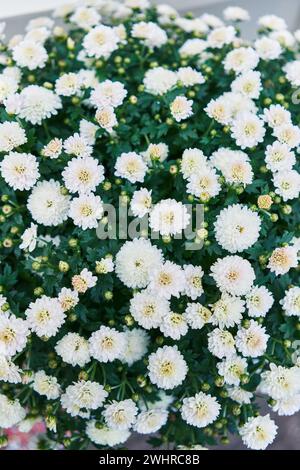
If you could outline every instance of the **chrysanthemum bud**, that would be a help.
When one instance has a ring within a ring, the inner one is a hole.
[[[113,292],[108,290],[104,293],[104,298],[109,301],[110,300],[112,300],[113,296]]]
[[[57,430],[57,424],[56,417],[53,415],[47,415],[45,418],[46,427],[51,431],[54,432],[58,431]]]
[[[68,263],[64,261],[60,260],[62,261],[59,261],[59,263],[58,267],[60,272],[65,273],[69,271],[70,267]]]

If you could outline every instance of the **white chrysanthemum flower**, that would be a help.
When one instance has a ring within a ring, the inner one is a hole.
[[[130,437],[130,433],[128,430],[124,430],[110,429],[102,424],[98,426],[95,420],[92,420],[88,422],[86,429],[86,433],[89,439],[94,443],[98,445],[106,446],[110,448],[123,443]]]
[[[121,361],[124,362],[130,366],[141,359],[147,352],[150,339],[148,334],[140,328],[133,328],[133,330],[125,330],[126,340],[126,346]]]
[[[143,288],[148,285],[150,273],[156,268],[160,266],[163,260],[162,252],[148,240],[141,238],[125,242],[119,251],[116,256],[116,273],[120,279],[127,287],[134,288]]]
[[[7,357],[1,353],[0,354],[0,380],[4,382],[13,383],[18,383],[22,381],[20,373],[22,371]]]
[[[88,289],[93,287],[96,285],[97,281],[97,277],[92,275],[92,273],[85,268],[78,275],[74,275],[72,278],[72,285],[77,292],[80,293],[85,293]]]
[[[51,34],[50,30],[43,26],[41,26],[33,29],[27,32],[23,39],[26,41],[30,41],[43,45],[46,41],[51,35]]]
[[[167,411],[159,408],[155,409],[155,408],[148,411],[144,411],[140,413],[137,417],[136,424],[135,422],[134,429],[138,434],[149,434],[157,432],[163,426],[167,423],[168,415]]]
[[[62,75],[56,80],[55,85],[55,91],[57,95],[68,97],[79,94],[81,87],[81,83],[79,77],[80,76],[76,73],[71,72]]]
[[[31,223],[30,227],[25,230],[21,236],[22,243],[19,246],[19,248],[24,250],[28,249],[29,252],[31,252],[35,249],[37,242],[37,225]]]
[[[283,172],[287,170],[291,170],[294,165],[295,165],[296,161],[295,152],[291,151],[289,146],[287,144],[279,142],[280,141],[275,141],[272,145],[268,145],[266,149],[266,153],[265,160],[267,168],[274,172]]]
[[[72,416],[76,416],[80,415],[81,409],[94,410],[100,408],[107,397],[108,393],[104,389],[104,387],[96,382],[88,381],[81,381],[73,383],[66,388],[65,393],[61,397],[61,403],[63,408]]]
[[[255,69],[259,62],[259,57],[256,51],[251,47],[241,47],[234,49],[227,54],[224,60],[224,67],[227,72],[233,71],[237,74],[246,72]]]
[[[150,1],[148,0],[125,0],[124,3],[126,7],[133,9],[138,9],[142,11],[143,11],[149,8],[150,6]]]
[[[196,427],[201,428],[205,427],[215,421],[219,415],[221,407],[216,398],[208,394],[202,393],[204,392],[199,392],[193,397],[184,398],[181,410],[181,415],[183,420],[189,424]]]
[[[162,95],[172,89],[176,84],[178,79],[176,72],[171,71],[166,69],[162,67],[159,67],[148,70],[146,73],[143,81],[146,91],[151,94],[156,95]]]
[[[218,328],[216,328],[208,334],[208,349],[212,354],[220,359],[224,357],[232,356],[235,352],[235,342],[234,338],[230,332],[226,330],[222,330]]]
[[[292,268],[296,268],[298,265],[298,260],[297,249],[293,246],[286,246],[284,247],[276,248],[272,253],[269,259],[268,266],[271,272],[274,272],[276,276],[285,274]]]
[[[43,120],[57,114],[58,110],[62,108],[62,103],[60,98],[52,91],[40,86],[34,85],[30,85],[22,90],[20,94],[20,109],[18,113],[19,117],[30,123],[34,125],[41,125]]]
[[[77,133],[75,133],[75,134],[64,141],[63,147],[66,154],[70,155],[74,155],[77,157],[86,158],[90,156],[92,152],[92,147]]]
[[[284,311],[285,315],[290,316],[294,316],[292,315],[299,316],[300,318],[300,287],[292,287],[285,292],[285,296],[284,297],[280,302]]]
[[[145,188],[141,188],[140,190],[134,192],[131,200],[130,207],[131,210],[134,216],[137,217],[141,218],[143,217],[150,212],[152,204],[152,199],[151,195],[152,191]]]
[[[215,99],[211,99],[204,110],[210,118],[214,119],[216,121],[221,124],[228,125],[230,122],[232,117],[231,110],[231,106],[229,101],[223,96],[221,96]]]
[[[202,74],[198,71],[189,66],[187,67],[180,67],[177,72],[178,80],[186,87],[202,84],[206,81],[205,80]]]
[[[90,360],[89,345],[88,341],[77,333],[67,333],[62,339],[58,341],[55,347],[56,352],[62,359],[65,363],[70,364],[74,367],[77,366],[84,367]]]
[[[130,312],[133,317],[137,323],[141,326],[146,329],[157,328],[161,325],[163,319],[169,312],[170,308],[169,303],[166,299],[158,297],[154,294],[148,292],[148,291],[144,291],[139,293],[135,293],[133,297],[130,301]]]
[[[231,116],[230,122],[232,122],[239,119],[240,114],[246,114],[250,113],[255,115],[257,112],[257,108],[253,100],[247,97],[240,93],[230,92],[225,93],[222,95],[223,99],[227,104],[230,110]]]
[[[0,102],[1,104],[11,95],[15,94],[18,90],[19,80],[18,80],[6,75],[6,74],[2,73],[1,75],[0,73]]]
[[[136,420],[136,416],[138,412],[138,408],[137,407],[132,399],[128,399],[118,402],[114,400],[112,403],[105,405],[103,415],[106,425],[111,429],[115,429],[121,431],[127,430],[131,428],[135,424]]]
[[[83,29],[88,30],[92,27],[98,25],[101,19],[101,16],[95,8],[87,6],[80,6],[75,9],[74,13],[70,16],[70,21],[78,26]]]
[[[231,385],[239,385],[240,381],[242,375],[246,373],[247,369],[247,363],[246,359],[236,355],[233,355],[222,360],[222,362],[217,363],[217,367],[219,375],[223,377],[226,384]]]
[[[152,22],[146,22],[142,21],[134,24],[131,31],[131,36],[134,38],[140,39],[146,46],[150,48],[159,47],[163,46],[168,41],[168,37],[164,29],[160,28],[156,23]]]
[[[97,159],[90,157],[85,157],[81,158],[74,158],[70,160],[62,173],[65,185],[69,191],[73,193],[77,192],[82,193],[88,193],[96,190],[97,186],[104,180],[104,169],[103,165],[99,164]]]
[[[265,415],[267,416],[250,417],[244,425],[240,429],[240,434],[242,438],[244,444],[249,448],[253,450],[265,450],[267,446],[273,442],[277,433],[277,427],[273,420],[271,420],[270,415]]]
[[[158,348],[157,351],[151,354],[148,359],[149,360],[148,364],[149,378],[152,383],[163,389],[173,389],[182,383],[186,376],[188,371],[187,365],[182,355],[178,350],[177,346],[163,346],[162,348]]]
[[[283,30],[287,29],[287,25],[284,19],[275,15],[271,14],[269,15],[265,15],[259,18],[258,23],[262,28],[265,28],[271,30]]]
[[[177,122],[181,122],[181,121],[186,119],[193,115],[193,111],[192,108],[193,104],[193,100],[188,100],[185,96],[179,95],[181,96],[178,96],[171,102],[170,107],[171,114],[176,121]]]
[[[64,312],[74,308],[77,304],[78,304],[79,300],[78,292],[68,288],[62,288],[58,296],[58,299],[62,308]]]
[[[18,122],[11,122],[7,121],[0,124],[0,152],[11,152],[14,148],[19,147],[27,142],[27,139],[25,131]]]
[[[220,27],[224,25],[224,23],[218,16],[211,14],[205,13],[200,16],[200,17],[203,22],[210,28],[216,28]]]
[[[59,183],[53,180],[38,182],[36,186],[33,189],[27,203],[27,207],[33,218],[38,223],[47,226],[57,226],[67,219],[68,215],[70,196],[62,194],[61,188]]]
[[[140,152],[144,159],[147,164],[151,164],[153,160],[154,161],[158,161],[162,162],[167,159],[169,151],[168,145],[164,143],[160,143],[156,144],[150,144],[145,152]]]
[[[109,133],[113,133],[113,128],[117,126],[118,124],[117,118],[114,111],[114,108],[110,106],[105,106],[107,107],[99,108],[96,113],[95,118],[100,127]]]
[[[13,49],[12,54],[14,60],[18,66],[27,68],[30,70],[34,70],[38,68],[44,68],[48,58],[47,50],[39,43],[35,41],[29,39],[25,39],[17,44]]]
[[[208,308],[204,306],[199,303],[188,303],[184,314],[187,322],[189,326],[193,329],[202,329],[205,324],[210,323],[211,319],[212,313]]]
[[[244,113],[240,113],[236,120],[233,123],[232,128],[231,126],[232,137],[236,140],[236,144],[243,149],[255,147],[259,143],[263,141],[265,133],[266,132],[262,121],[253,113],[246,112]]]
[[[300,252],[300,237],[293,237],[291,241],[292,246],[294,246],[297,250],[297,252]]]
[[[294,35],[290,32],[286,30],[281,30],[279,31],[274,31],[270,34],[270,38],[275,40],[279,42],[279,43],[282,47],[287,49],[291,48],[295,45],[296,41]]]
[[[296,394],[298,395],[289,396],[278,400],[277,399],[275,404],[272,408],[273,411],[278,413],[279,416],[291,416],[300,411],[300,394]]]
[[[48,337],[55,336],[60,328],[65,322],[65,314],[57,298],[51,298],[44,295],[38,299],[34,302],[31,302],[25,312],[26,317],[31,330],[35,332],[39,337]]]
[[[227,389],[229,397],[234,401],[242,405],[245,404],[250,404],[253,397],[253,393],[245,390],[237,386],[233,386],[235,387],[228,387]]]
[[[210,198],[218,195],[221,189],[217,174],[214,168],[210,168],[208,165],[204,166],[195,173],[192,174],[188,181],[187,188],[187,192],[191,194],[204,200],[208,200]]]
[[[28,190],[34,186],[36,182],[40,175],[38,163],[35,156],[28,153],[23,153],[11,152],[7,155],[5,155],[0,165],[1,174],[7,184],[15,190]]]
[[[259,389],[262,393],[267,395],[276,400],[279,399],[283,399],[300,393],[300,368],[295,366],[290,368],[278,366],[271,362],[270,366],[270,370],[262,372],[261,377],[261,382],[259,385]]]
[[[189,148],[184,151],[182,155],[181,166],[181,171],[185,179],[189,179],[193,174],[200,172],[203,167],[207,164],[207,158],[200,149],[194,148]]]
[[[219,258],[211,267],[211,274],[215,281],[219,289],[223,292],[227,292],[233,295],[240,296],[247,294],[252,287],[255,277],[255,273],[249,261],[246,260],[239,256],[233,255],[235,256],[227,256],[223,258]]]
[[[217,363],[217,368],[219,373],[224,379],[225,383],[229,385],[239,385],[240,381],[242,375],[246,373],[247,369],[247,360],[239,356],[234,355],[226,358],[221,362]]]
[[[1,312],[0,319],[0,354],[4,354],[6,357],[10,357],[23,350],[25,346],[27,341],[27,337],[29,334],[28,323],[22,319],[18,318],[14,315],[7,312]]]
[[[51,30],[53,28],[54,24],[54,20],[46,16],[39,16],[39,17],[31,19],[27,24],[26,26],[26,30],[27,32],[33,30],[37,28],[43,27],[49,29],[47,30]]]
[[[233,42],[236,36],[236,31],[234,27],[232,26],[222,26],[214,29],[208,34],[207,38],[208,46],[212,48],[216,48],[220,49],[224,46]]]
[[[148,287],[150,291],[159,296],[164,298],[169,299],[173,296],[178,298],[185,289],[185,278],[184,273],[180,266],[170,261],[165,261],[164,263],[154,267],[149,274],[149,278],[150,282]]]
[[[248,11],[243,8],[236,6],[229,6],[224,9],[223,13],[225,20],[232,21],[246,21],[250,20],[250,16]]]
[[[174,22],[176,26],[180,28],[184,31],[188,33],[192,33],[201,34],[208,32],[208,28],[204,21],[200,18],[185,18],[178,16],[180,17],[175,18]]]
[[[248,311],[248,315],[251,317],[264,317],[268,312],[272,306],[274,302],[273,296],[269,290],[264,286],[254,286],[246,296],[246,304]]]
[[[114,271],[114,263],[111,257],[110,256],[106,256],[108,257],[103,258],[102,257],[100,261],[96,261],[96,270],[97,274],[106,274],[110,273]]]
[[[188,331],[188,325],[185,316],[179,313],[170,311],[162,318],[162,322],[160,325],[160,330],[165,337],[170,337],[174,340],[179,340],[181,337],[186,335]]]
[[[290,148],[294,148],[299,146],[300,144],[300,130],[299,126],[296,126],[291,123],[285,123],[287,124],[282,124],[282,125],[275,128],[273,134],[280,142],[287,144]]]
[[[8,42],[8,50],[11,51],[15,48],[17,44],[24,40],[24,36],[21,34],[16,34],[12,36]],[[6,55],[1,55],[1,62],[4,64],[2,65],[7,65],[7,60]]]
[[[97,85],[91,92],[90,100],[91,104],[97,108],[103,108],[109,106],[114,108],[120,106],[123,102],[127,94],[127,92],[122,82],[117,81],[105,80]]]
[[[227,148],[221,148],[212,154],[210,161],[217,169],[221,171],[227,183],[232,184],[241,184],[245,185],[250,184],[253,180],[253,173],[251,165],[249,161],[247,154],[241,151],[232,150]]]
[[[94,146],[96,142],[96,133],[98,129],[98,126],[89,121],[82,119],[79,124],[80,134],[80,135],[89,145]]]
[[[26,415],[26,410],[23,408],[18,400],[11,400],[7,398],[4,394],[0,394],[0,427],[4,429],[10,428],[14,426],[24,419]]]
[[[299,76],[300,72],[300,60],[296,60],[287,63],[284,68],[286,75],[287,80],[294,86],[296,87],[300,86],[300,80]]]
[[[56,377],[47,375],[44,370],[40,370],[34,374],[34,380],[32,386],[33,388],[38,394],[46,396],[48,400],[52,400],[58,398],[60,394],[60,387]]]
[[[259,39],[256,40],[254,44],[257,52],[260,58],[267,61],[276,59],[281,55],[282,51],[282,50],[281,46],[279,42],[266,36],[264,36]]]
[[[123,153],[117,158],[115,165],[115,175],[124,178],[128,179],[132,183],[143,182],[147,171],[147,166],[143,159],[141,155],[134,152]]]
[[[266,328],[260,325],[254,320],[250,320],[250,324],[249,327],[241,327],[239,328],[235,338],[236,346],[238,350],[243,356],[250,357],[260,357],[266,352],[269,336],[266,332]]]
[[[274,129],[283,125],[287,124],[291,124],[291,113],[282,106],[278,104],[274,105],[272,105],[268,108],[264,108],[264,112],[262,116],[262,117],[268,124],[268,125]]]
[[[125,331],[126,339],[126,347],[121,361],[126,363],[130,366],[137,361],[143,358],[147,352],[148,347],[150,339],[148,334],[142,329],[138,328],[133,328],[135,329]]]
[[[202,284],[202,278],[204,274],[203,269],[199,266],[194,266],[190,264],[183,266],[185,278],[185,294],[193,300],[195,300],[204,292]]]
[[[121,359],[124,355],[126,349],[127,343],[126,337],[125,333],[118,332],[116,329],[107,327],[102,325],[99,330],[95,331],[91,336],[89,340],[89,344],[90,352],[91,356],[101,362],[105,363],[114,361],[116,359]]]
[[[63,143],[62,139],[56,138],[54,138],[45,145],[41,151],[41,154],[46,157],[49,157],[50,159],[54,159],[58,158],[61,154],[63,147]]]
[[[173,235],[181,233],[189,224],[190,216],[187,211],[187,208],[182,203],[177,201],[173,199],[165,199],[154,205],[153,209],[151,210],[150,217],[150,226],[153,231],[158,232],[162,235]]]
[[[97,228],[98,222],[101,218],[103,214],[103,205],[100,196],[96,196],[92,193],[88,194],[81,194],[79,197],[73,198],[70,204],[69,217],[73,220],[74,224],[80,227],[84,230],[93,228]]]
[[[226,293],[224,293],[218,301],[211,305],[211,309],[213,314],[210,320],[212,324],[217,326],[221,329],[228,328],[232,327],[240,323],[242,319],[242,315],[245,310],[244,306],[245,302],[238,297],[234,297]]]
[[[169,21],[178,17],[180,15],[179,14],[176,9],[171,6],[167,4],[159,4],[155,6],[156,10],[160,17],[160,21],[160,22],[164,24],[164,21],[161,21],[161,17],[162,18],[165,20],[167,20],[168,18]]]
[[[220,359],[233,355],[235,352],[235,342],[234,338],[230,332],[226,330],[218,329],[220,328],[216,328],[208,334],[208,349],[212,354]]]
[[[99,25],[90,30],[83,40],[83,47],[88,57],[103,58],[107,59],[114,51],[118,49],[119,38],[113,28],[103,25]]]
[[[180,47],[179,52],[180,56],[182,57],[186,57],[198,55],[200,56],[205,50],[208,46],[207,47],[207,42],[202,39],[194,38],[193,39],[189,39]]]
[[[252,99],[258,99],[262,89],[261,76],[260,72],[251,70],[246,72],[245,72],[237,77],[231,84],[231,88],[234,93],[240,93],[243,95]]]
[[[284,201],[295,199],[299,197],[300,189],[300,174],[295,170],[285,170],[287,171],[279,172],[273,175],[273,181],[275,188],[275,192],[281,196]]]
[[[241,252],[249,248],[256,243],[259,237],[261,222],[259,215],[248,208],[247,206],[239,204],[234,204],[221,210],[214,224],[215,236],[217,241],[223,248],[231,253]]]

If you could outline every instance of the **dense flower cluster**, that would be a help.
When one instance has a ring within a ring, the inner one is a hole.
[[[112,447],[125,443],[132,432],[151,435],[151,444],[198,449],[216,442],[228,443],[228,431],[238,433],[245,445],[253,449],[265,449],[276,437],[277,425],[269,415],[261,416],[255,398],[263,394],[272,412],[288,416],[300,410],[300,362],[297,358],[300,336],[300,293],[298,263],[300,246],[299,204],[300,178],[298,157],[300,150],[299,104],[293,98],[296,86],[300,86],[299,31],[290,34],[284,20],[271,14],[260,18],[258,38],[251,43],[241,39],[237,22],[249,20],[249,12],[237,7],[226,7],[223,20],[211,15],[182,17],[168,5],[151,6],[147,0],[98,1],[59,8],[54,15],[65,20],[65,27],[57,26],[50,17],[31,19],[24,34],[4,40],[4,26],[0,25],[0,179],[1,193],[0,338],[0,412],[1,444],[5,444],[6,430],[15,425],[27,430],[42,419],[47,427],[46,447],[83,449],[89,446]],[[117,208],[130,207],[129,220],[140,223],[140,233],[132,239],[119,233],[117,224],[115,238],[98,239],[96,228],[110,225],[104,206],[109,203]],[[194,218],[186,204],[203,204],[204,219],[193,235],[195,250],[187,250],[183,233]]]

